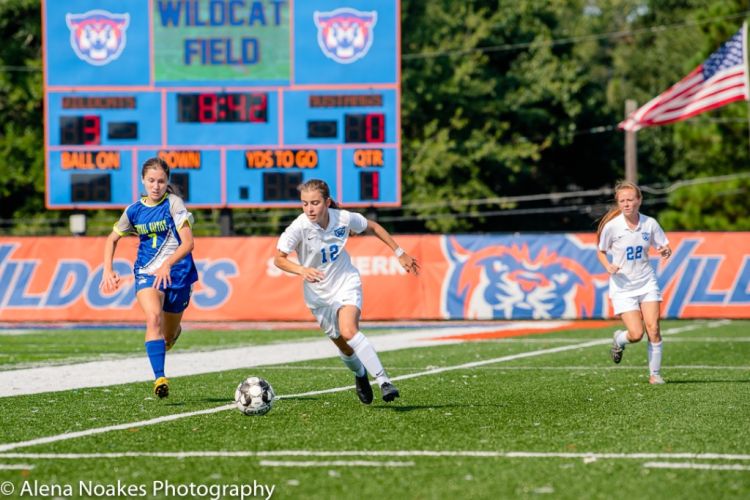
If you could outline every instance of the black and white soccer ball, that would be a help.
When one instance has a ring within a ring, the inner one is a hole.
[[[238,409],[246,415],[253,416],[259,416],[268,413],[272,408],[276,396],[272,387],[265,379],[259,377],[251,376],[240,383],[237,387],[235,393],[235,401]]]

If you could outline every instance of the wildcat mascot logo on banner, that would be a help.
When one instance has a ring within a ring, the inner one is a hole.
[[[130,14],[115,14],[102,10],[93,10],[82,14],[66,14],[66,21],[71,33],[70,41],[73,49],[78,57],[90,64],[98,66],[106,65],[119,57],[126,45],[126,30],[129,24]]]
[[[544,319],[601,317],[605,310],[608,278],[597,259],[595,245],[583,245],[573,236],[551,236],[479,238],[464,236],[443,238],[443,249],[451,266],[442,295],[444,317],[452,319]]]
[[[363,12],[350,8],[340,8],[329,12],[323,12],[315,11],[314,16],[314,21],[318,29],[318,43],[325,56],[341,64],[350,64],[364,57],[368,52],[374,40],[374,34],[373,29],[377,21],[377,11]]]

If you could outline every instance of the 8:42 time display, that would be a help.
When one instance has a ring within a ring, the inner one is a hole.
[[[178,122],[187,123],[226,123],[249,122],[266,123],[268,114],[267,105],[268,99],[266,93],[178,93],[177,98],[177,112]]]

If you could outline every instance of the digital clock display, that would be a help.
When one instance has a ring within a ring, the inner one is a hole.
[[[268,122],[268,96],[264,93],[197,93],[187,94],[179,93],[177,97],[177,114],[178,122],[189,123],[231,123],[240,122],[263,123]]]

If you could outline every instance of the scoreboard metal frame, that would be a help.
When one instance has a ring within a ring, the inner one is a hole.
[[[286,207],[299,205],[297,184],[316,177],[329,183],[333,198],[343,206],[397,206],[401,205],[400,68],[400,0],[42,0],[43,25],[46,204],[49,209],[93,209],[126,207],[142,194],[140,167],[148,157],[162,156],[172,168],[172,180],[190,206],[207,208]]]

